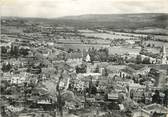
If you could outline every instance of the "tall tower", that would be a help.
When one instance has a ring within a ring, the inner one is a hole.
[[[167,64],[166,51],[166,50],[165,46],[162,46],[160,54],[161,54],[161,64]]]

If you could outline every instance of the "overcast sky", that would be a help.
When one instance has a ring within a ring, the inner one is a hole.
[[[74,15],[91,14],[104,14],[133,13],[168,13],[168,0],[0,0],[1,2],[1,15],[4,16],[12,16],[33,17],[43,17],[52,18],[57,17]]]

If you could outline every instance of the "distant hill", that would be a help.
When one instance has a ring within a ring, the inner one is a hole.
[[[15,17],[15,19],[21,19],[30,22],[38,23],[43,24],[59,25],[72,26],[80,28],[88,28],[103,27],[113,29],[141,29],[150,27],[151,29],[160,28],[168,30],[168,14],[164,13],[145,13],[143,14],[93,14],[74,16],[69,16],[57,18],[48,19],[46,18],[21,18]],[[7,17],[10,18],[12,17]]]
[[[120,28],[128,28],[134,29],[148,27],[163,28],[167,28],[168,26],[168,14],[158,13],[146,13],[144,14],[93,14],[87,15],[73,16],[69,16],[56,19],[56,21],[62,24],[70,25],[75,26],[92,27],[100,27],[115,28],[113,29]]]

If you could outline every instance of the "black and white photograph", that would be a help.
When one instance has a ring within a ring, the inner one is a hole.
[[[0,117],[168,117],[168,0],[0,0]]]

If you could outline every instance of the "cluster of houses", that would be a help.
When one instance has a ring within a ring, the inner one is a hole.
[[[123,112],[126,114],[132,113],[128,117],[168,117],[168,99],[166,99],[167,94],[162,91],[168,89],[168,70],[166,50],[164,46],[160,53],[160,64],[144,64],[126,63],[125,60],[122,64],[106,61],[107,62],[91,61],[91,56],[89,52],[84,52],[80,47],[79,51],[67,51],[66,49],[57,47],[53,41],[49,42],[46,38],[45,40],[41,33],[47,33],[45,36],[49,38],[51,32],[56,32],[60,34],[68,32],[68,35],[76,33],[74,27],[58,27],[56,28],[44,26],[38,26],[34,28],[29,27],[26,31],[32,32],[32,30],[39,31],[40,34],[30,34],[26,32],[20,35],[16,34],[14,35],[16,36],[14,41],[9,40],[0,45],[8,49],[3,52],[1,63],[2,66],[0,72],[3,92],[0,99],[5,103],[0,107],[4,110],[3,113],[7,113],[5,111],[15,112],[19,115],[25,109],[32,111],[39,110],[56,112],[55,110],[59,103],[55,90],[60,88],[61,92],[65,97],[61,97],[65,100],[65,104],[60,104],[70,111],[76,111],[87,108],[98,107],[97,111],[108,111],[116,110],[119,112]],[[20,55],[16,54],[15,57],[9,54],[12,49],[16,51],[23,49],[27,50],[29,52],[24,55]],[[159,96],[160,99],[165,101],[158,103],[152,99],[154,95]],[[3,70],[2,67],[10,64],[9,70]],[[155,92],[159,90],[160,94],[156,95]],[[60,76],[59,71],[63,69]],[[10,38],[5,36],[2,38]],[[67,97],[65,92],[68,92]],[[28,41],[25,39],[31,39]],[[58,81],[60,77],[61,81]],[[99,114],[96,115],[99,117]],[[40,41],[41,37],[43,37]]]

